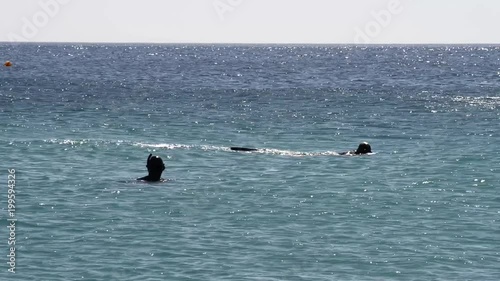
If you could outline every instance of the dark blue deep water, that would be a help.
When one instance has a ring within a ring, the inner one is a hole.
[[[76,45],[0,44],[0,62],[11,60],[13,67],[0,67],[0,247],[0,280],[415,280],[498,280],[500,273],[500,47],[480,46],[392,46],[380,47],[314,46]],[[16,274],[8,273],[7,169],[16,169]],[[149,152],[162,157],[167,164],[164,183],[150,184],[134,181],[146,173],[145,162]],[[337,152],[355,149],[360,141],[370,141],[375,155],[357,157],[339,156]],[[229,152],[230,145],[262,148],[254,153]]]

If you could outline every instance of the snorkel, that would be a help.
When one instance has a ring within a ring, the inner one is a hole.
[[[149,154],[148,158],[147,159],[147,163],[146,167],[148,167],[149,169],[150,160],[152,156],[152,154]]]

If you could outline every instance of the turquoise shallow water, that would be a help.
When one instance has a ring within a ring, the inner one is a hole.
[[[3,200],[0,215],[1,280],[498,280],[500,259],[499,133],[500,105],[500,48],[479,46],[429,47],[261,46],[37,45],[0,45],[2,60],[6,54],[15,66],[0,69],[0,150]],[[7,173],[8,168],[16,168],[16,218],[16,275],[7,272]],[[145,161],[149,152],[160,156],[166,161],[165,183],[147,184],[134,181],[146,173]],[[360,157],[338,157],[337,152],[355,149],[360,141],[371,142],[375,155]],[[255,153],[230,152],[229,146],[245,146],[266,149]]]

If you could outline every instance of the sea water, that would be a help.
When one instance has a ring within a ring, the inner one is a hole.
[[[11,60],[14,66],[0,68],[0,129],[1,189],[0,237],[1,261],[0,280],[471,280],[498,280],[500,273],[500,134],[500,47],[490,46],[296,46],[1,44],[0,61]],[[15,169],[15,274],[9,272],[8,169]],[[145,183],[134,180],[146,174],[146,158],[150,153],[162,157],[166,164],[163,183]],[[369,141],[375,154],[367,156],[338,156],[338,152],[354,150],[361,141]],[[253,153],[229,151],[232,145],[261,149]]]

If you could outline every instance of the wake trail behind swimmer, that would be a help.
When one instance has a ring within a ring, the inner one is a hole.
[[[142,147],[153,148],[157,149],[160,148],[175,150],[176,149],[185,149],[189,150],[194,149],[199,149],[205,151],[224,151],[244,153],[253,153],[277,155],[302,157],[307,156],[340,156],[342,155],[347,156],[351,156],[368,155],[372,154],[371,147],[368,143],[362,142],[356,150],[354,150],[343,152],[328,151],[320,152],[303,152],[297,151],[285,150],[266,148],[255,148],[235,146],[231,147],[221,146],[197,145],[168,144],[154,144],[138,143],[133,145],[138,145]]]

